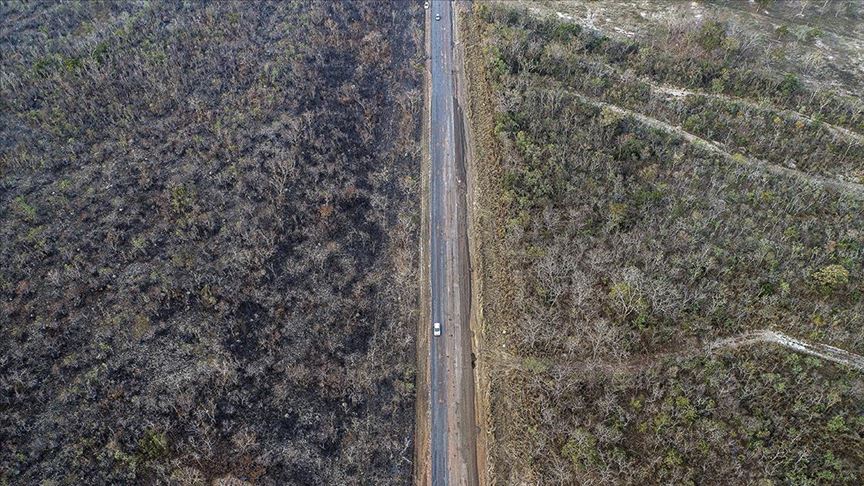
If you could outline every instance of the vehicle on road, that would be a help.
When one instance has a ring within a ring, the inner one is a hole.
[[[441,334],[441,326],[439,322],[435,322],[433,325],[433,335],[436,336],[440,336]]]
[[[435,20],[438,21],[440,21],[441,17],[440,13],[435,15]]]

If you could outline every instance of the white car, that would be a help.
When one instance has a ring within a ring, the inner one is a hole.
[[[441,334],[441,325],[439,322],[435,322],[433,325],[433,335],[436,336],[440,336]]]
[[[438,21],[440,21],[441,17],[440,13],[435,15],[435,20]]]

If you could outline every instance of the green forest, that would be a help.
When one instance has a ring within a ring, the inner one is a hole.
[[[864,349],[864,195],[862,191],[864,108],[859,100],[829,91],[814,91],[794,75],[764,69],[725,22],[715,19],[674,27],[651,43],[615,38],[570,21],[504,3],[477,6],[467,33],[476,45],[473,69],[474,125],[478,133],[479,227],[484,264],[484,337],[490,384],[490,461],[496,483],[567,484],[725,483],[792,484],[858,483],[864,467],[864,379],[859,371],[769,344],[739,346],[734,337],[765,328],[859,353]]]

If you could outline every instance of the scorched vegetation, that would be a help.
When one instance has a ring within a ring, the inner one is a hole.
[[[0,5],[0,373],[0,484],[203,484],[216,479],[264,484],[386,484],[410,481],[414,411],[414,332],[416,317],[422,7],[413,3],[397,8],[385,2],[13,2]]]

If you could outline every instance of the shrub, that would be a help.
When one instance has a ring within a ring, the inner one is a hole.
[[[533,373],[537,373],[537,374],[546,372],[548,368],[548,364],[543,360],[535,357],[529,356],[524,359],[523,363],[524,367]]]
[[[721,47],[726,39],[726,30],[724,25],[718,21],[711,20],[703,23],[699,30],[697,31],[696,36],[697,43],[704,49],[709,51]]]
[[[834,433],[842,433],[848,431],[845,419],[842,415],[835,415],[827,424],[827,428],[829,432]]]
[[[628,210],[628,206],[623,203],[611,203],[609,206],[609,219],[610,223],[614,225],[618,225],[622,224],[625,220],[627,215]],[[615,291],[615,287],[613,285],[613,292]]]
[[[163,432],[159,432],[151,429],[145,432],[139,442],[139,456],[146,461],[157,460],[167,455],[169,450],[167,438]]]
[[[804,41],[811,42],[815,40],[824,36],[824,31],[818,28],[809,28],[804,34]]]
[[[778,87],[779,91],[786,97],[790,97],[794,95],[801,90],[802,86],[800,81],[797,76],[787,73]]]
[[[612,302],[612,307],[619,316],[625,319],[633,318],[636,325],[644,325],[647,319],[647,314],[649,307],[647,302],[640,291],[631,284],[627,282],[617,282],[610,287],[609,296]]]
[[[15,207],[19,213],[26,221],[31,222],[36,220],[37,213],[35,208],[26,202],[23,196],[19,196],[15,198]]]
[[[850,276],[849,271],[841,265],[837,264],[833,264],[824,267],[812,274],[812,278],[819,289],[825,292],[831,292],[839,289],[848,284]]]
[[[596,463],[598,458],[597,451],[597,439],[589,432],[583,429],[579,428],[571,434],[572,437],[565,443],[561,450],[562,456],[567,459],[578,469],[584,470],[590,467]]]

